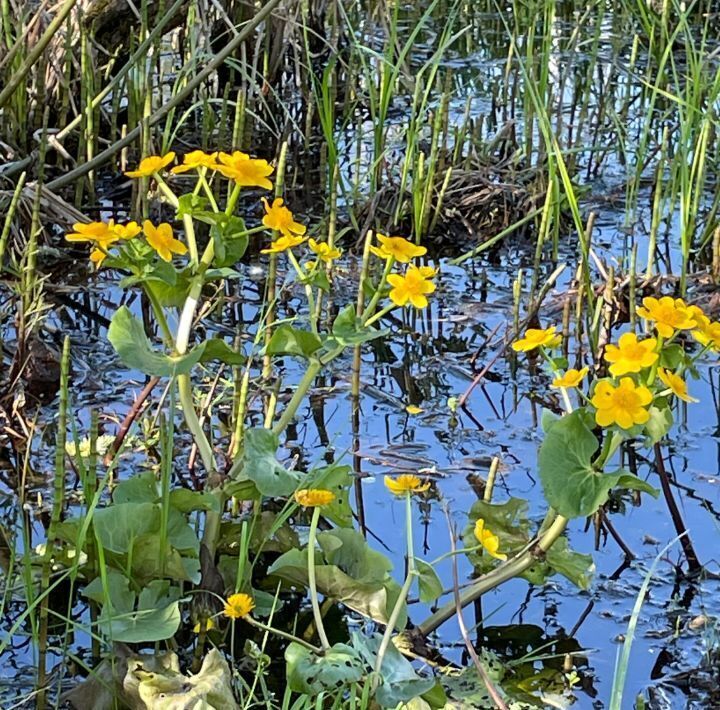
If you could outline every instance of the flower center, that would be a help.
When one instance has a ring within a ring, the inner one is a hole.
[[[612,402],[613,406],[627,411],[635,409],[640,406],[639,399],[636,392],[622,389],[616,389],[612,396]]]

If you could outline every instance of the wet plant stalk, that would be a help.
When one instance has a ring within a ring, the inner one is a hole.
[[[323,620],[319,605],[316,582],[315,565],[315,551],[317,527],[320,515],[320,507],[316,505],[313,509],[308,538],[308,584],[315,625],[321,644],[323,651],[328,650],[330,646],[324,627]]]
[[[659,476],[664,497],[670,513],[673,524],[679,537],[688,566],[691,575],[698,575],[702,570],[702,566],[698,558],[693,545],[690,539],[680,511],[671,489],[670,481],[665,467],[661,445],[657,442],[654,447],[656,466],[656,470]]]
[[[481,577],[461,594],[460,599],[461,609],[506,581],[522,574],[541,559],[563,533],[568,522],[566,518],[558,515],[532,548],[500,565]],[[456,613],[456,603],[452,601],[443,606],[416,627],[418,632],[425,637],[432,633]]]
[[[46,545],[42,563],[40,593],[43,595],[40,608],[40,618],[38,642],[37,708],[45,708],[46,681],[46,659],[48,635],[48,605],[51,567],[57,526],[60,522],[65,494],[65,459],[68,404],[68,394],[70,351],[70,339],[66,336],[63,347],[61,362],[60,394],[55,455],[55,468],[52,511],[46,539]]]
[[[412,528],[412,493],[407,490],[405,503],[406,513],[406,523],[407,571],[406,578],[391,613],[378,650],[374,670],[376,684],[381,678],[382,662],[393,635],[401,610],[406,601],[416,574]]]

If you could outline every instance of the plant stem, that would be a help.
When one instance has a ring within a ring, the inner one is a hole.
[[[374,671],[377,683],[380,678],[383,659],[391,640],[400,613],[410,591],[411,586],[416,575],[412,529],[412,494],[408,491],[406,495],[406,524],[407,574],[400,593],[392,610],[378,650]]]
[[[308,584],[314,620],[317,632],[321,642],[322,651],[328,650],[330,646],[324,627],[319,605],[316,585],[315,564],[315,548],[317,527],[320,515],[320,506],[314,507],[308,537]]]
[[[460,599],[460,603],[462,608],[479,598],[484,594],[510,579],[520,575],[537,562],[557,540],[563,533],[568,522],[565,517],[557,515],[550,526],[531,549],[503,563],[478,579],[474,584],[463,592]],[[423,636],[427,636],[452,617],[456,612],[456,606],[454,600],[442,607],[417,626],[418,632]]]
[[[675,530],[680,538],[680,542],[687,561],[689,570],[692,575],[696,575],[702,571],[702,567],[689,536],[681,514],[672,492],[669,477],[665,468],[661,445],[657,442],[654,447],[656,466],[656,470],[659,476],[664,497],[670,513]]]
[[[378,284],[372,298],[365,309],[361,316],[362,319],[368,318],[373,312],[382,294],[382,290],[387,280],[387,278],[395,262],[394,256],[390,258],[388,258],[379,283]],[[362,289],[363,285],[361,282],[360,289]]]
[[[273,432],[277,435],[283,432],[292,420],[296,412],[314,381],[321,367],[321,362],[315,358],[309,362],[309,364],[304,376],[298,384],[292,397],[275,426],[273,428]]]
[[[285,639],[299,644],[316,654],[321,654],[323,650],[306,641],[303,639],[286,632],[264,624],[254,619],[250,616],[246,616],[244,620],[251,625],[257,628],[274,634]]]
[[[367,320],[363,322],[363,327],[366,327],[370,325],[380,319],[395,308],[397,306],[393,303],[391,303],[385,307],[378,312]]]

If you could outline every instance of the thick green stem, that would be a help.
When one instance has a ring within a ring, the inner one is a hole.
[[[366,327],[377,321],[383,317],[397,306],[393,303],[391,303],[385,307],[378,312],[367,320],[363,322],[363,326]]]
[[[463,608],[473,602],[484,594],[510,579],[522,574],[538,561],[544,555],[563,533],[568,522],[563,516],[557,516],[554,521],[531,549],[503,563],[488,573],[479,578],[475,583],[461,594],[460,604]],[[421,635],[426,636],[432,633],[456,613],[456,603],[452,601],[442,607],[417,626],[417,630]]]
[[[364,320],[371,316],[382,294],[382,290],[387,280],[387,278],[395,262],[394,256],[388,259],[387,259],[385,267],[379,283],[371,300],[368,304],[361,316],[361,319]],[[362,282],[360,287],[362,290]]]
[[[406,494],[406,524],[407,574],[399,595],[390,616],[378,650],[374,671],[376,675],[376,682],[379,681],[383,660],[390,642],[402,608],[405,603],[416,574],[412,528],[412,495],[409,490]]]
[[[284,431],[291,422],[321,368],[321,364],[319,360],[311,360],[304,376],[298,384],[292,397],[275,426],[273,428],[273,432],[278,435]]]
[[[315,553],[316,535],[317,527],[320,515],[320,507],[314,507],[309,531],[308,542],[308,583],[313,615],[316,628],[321,644],[322,650],[328,650],[330,646],[324,627],[322,616],[319,605],[316,583],[315,564]]]

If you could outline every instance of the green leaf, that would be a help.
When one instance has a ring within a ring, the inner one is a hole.
[[[177,632],[181,619],[178,601],[180,597],[180,589],[171,586],[167,580],[154,580],[145,585],[137,597],[129,588],[129,583],[123,574],[109,568],[106,573],[108,600],[107,604],[101,577],[96,578],[83,591],[84,595],[98,602],[102,606],[97,625],[104,636],[116,642],[133,643],[143,643],[160,641],[170,638]]]
[[[325,270],[321,268],[316,268],[310,272],[308,276],[299,280],[303,283],[320,289],[326,292],[330,291],[330,284]]]
[[[151,471],[146,471],[119,482],[114,490],[112,498],[114,504],[125,503],[140,503],[145,502],[156,503],[159,497],[159,491],[155,474]]]
[[[552,569],[565,577],[582,590],[589,590],[595,570],[595,566],[591,555],[578,553],[569,549],[568,542],[565,537],[560,537],[550,548],[546,553],[545,560]]]
[[[624,474],[606,474],[595,469],[592,464],[593,457],[599,446],[597,439],[589,427],[583,410],[577,410],[552,424],[539,451],[538,460],[539,473],[547,502],[560,514],[569,519],[591,515],[606,501],[610,490],[617,485]]]
[[[342,541],[337,536],[331,541],[329,534],[321,533],[326,536],[322,542],[324,552],[338,562],[346,563],[350,570],[359,575],[360,579],[355,579],[335,564],[322,564],[323,560],[316,557],[315,571],[317,588],[323,595],[341,602],[358,613],[385,624],[399,595],[399,586],[386,572],[392,565],[383,555],[356,541],[351,541],[351,536],[347,537],[348,549],[342,550]],[[274,575],[294,585],[307,587],[307,550],[293,549],[280,556],[268,570],[268,575]],[[403,608],[397,623],[399,629],[405,628],[406,612]],[[361,535],[351,530],[336,530],[332,534],[353,533]]]
[[[305,358],[309,358],[314,353],[321,347],[321,342],[317,335],[310,332],[298,330],[287,324],[281,324],[274,332],[267,346],[267,353],[271,355],[293,355]]]
[[[259,494],[273,497],[288,496],[296,490],[300,479],[297,473],[286,470],[276,458],[276,451],[279,443],[278,438],[271,430],[260,428],[253,428],[246,431],[244,435],[244,448],[241,456],[233,465],[228,476],[237,483],[250,482],[254,484]]]
[[[354,304],[349,304],[339,313],[334,322],[332,328],[332,338],[340,345],[355,345],[386,335],[388,331],[367,327],[363,327],[361,321],[356,315],[356,308]]]
[[[158,506],[148,502],[143,503],[129,502],[127,503],[114,503],[108,507],[96,510],[93,518],[96,535],[105,550],[125,555],[131,549],[133,541],[143,535],[158,532],[160,521],[160,511]]]
[[[382,660],[380,671],[382,682],[375,695],[375,700],[382,706],[388,708],[394,708],[402,703],[406,703],[432,690],[435,685],[435,678],[423,678],[417,675],[411,663],[405,659],[395,645],[391,643],[387,648]],[[382,637],[378,634],[365,637],[354,631],[352,637],[353,646],[362,654],[368,666],[374,667]]]
[[[249,239],[243,218],[228,216],[220,213],[214,215],[215,223],[211,228],[210,233],[214,243],[215,251],[215,257],[214,262],[215,266],[224,267],[233,265],[241,259],[247,248]]]
[[[211,338],[204,342],[204,349],[200,361],[204,363],[216,360],[219,360],[227,364],[235,366],[244,364],[247,358],[241,353],[234,350],[223,340],[219,338]]]
[[[220,502],[217,496],[207,492],[194,491],[184,488],[178,488],[170,491],[170,505],[177,510],[183,513],[188,513],[194,511],[211,511],[220,512]]]
[[[200,345],[184,355],[172,357],[153,350],[146,336],[141,323],[134,317],[126,306],[122,306],[117,310],[112,319],[108,332],[108,338],[125,366],[138,370],[148,375],[161,376],[175,376],[189,373],[193,366],[199,362],[203,354],[205,344]]]
[[[193,193],[182,195],[178,198],[178,205],[176,213],[176,218],[181,219],[185,216],[193,216],[201,214],[210,206],[209,198]]]
[[[150,533],[136,538],[133,542],[131,559],[133,580],[141,586],[161,576],[178,581],[194,581],[185,566],[183,558],[178,550],[169,545],[163,550],[161,558],[161,542],[158,533]]]
[[[650,406],[649,409],[650,418],[644,426],[647,433],[651,445],[660,442],[669,432],[673,424],[673,415],[671,409],[667,406],[660,408],[656,406]]]
[[[644,492],[649,494],[656,498],[658,498],[660,491],[647,482],[630,473],[626,472],[622,469],[617,472],[618,476],[617,487],[627,490],[634,490]]]
[[[365,670],[364,665],[357,651],[350,646],[338,643],[334,645],[321,656],[315,655],[308,649],[295,642],[291,642],[285,650],[285,658],[287,665],[287,683],[292,691],[314,697],[323,691],[334,692],[361,680]]]
[[[420,601],[424,603],[429,603],[435,600],[441,596],[443,591],[443,585],[433,566],[425,561],[417,558],[415,562],[418,574],[419,590]]]
[[[674,370],[682,363],[685,361],[685,352],[682,346],[676,343],[666,344],[662,347],[660,354],[659,366],[667,369]]]

